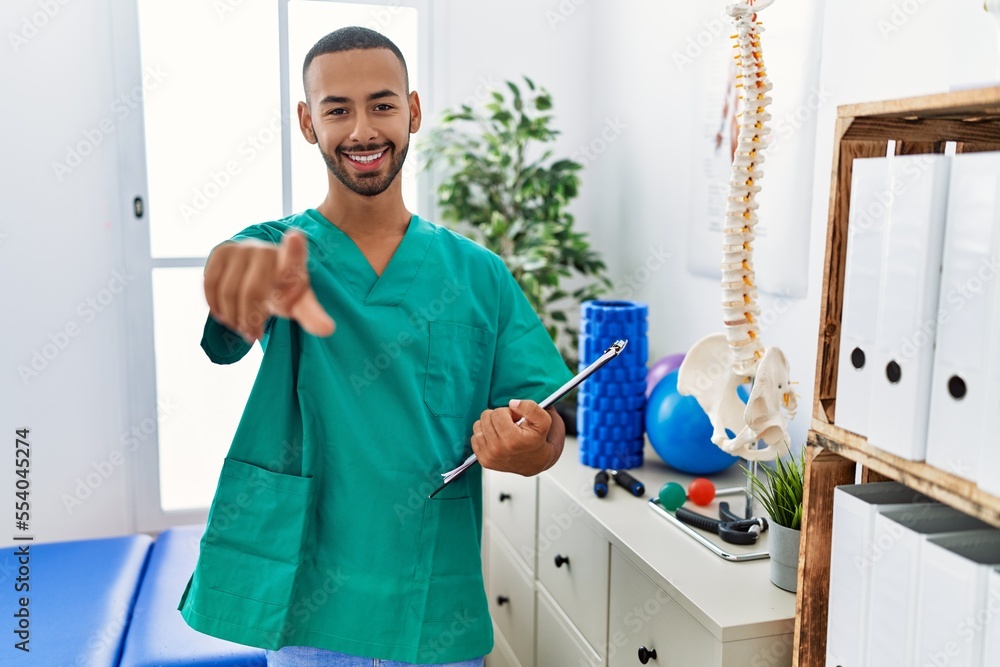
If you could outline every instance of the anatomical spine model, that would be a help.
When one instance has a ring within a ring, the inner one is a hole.
[[[742,0],[726,8],[735,25],[738,68],[736,86],[740,93],[738,134],[723,232],[722,297],[725,332],[708,335],[696,343],[687,354],[679,370],[677,387],[680,393],[694,396],[708,416],[713,427],[712,441],[723,450],[750,460],[768,460],[787,455],[790,444],[787,426],[797,410],[796,394],[790,388],[788,360],[778,347],[765,348],[761,342],[758,324],[760,312],[752,260],[752,245],[758,205],[755,199],[763,173],[760,167],[764,160],[762,150],[767,144],[771,84],[767,77],[761,53],[760,34],[763,30],[755,14],[775,0]],[[737,394],[737,387],[749,381],[754,382],[745,406]],[[766,446],[757,448],[758,440],[763,440]]]

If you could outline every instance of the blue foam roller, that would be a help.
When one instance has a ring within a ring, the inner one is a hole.
[[[580,462],[584,465],[594,468],[603,469],[630,469],[640,467],[643,465],[642,455],[626,456],[592,455],[586,453],[581,450],[580,457]]]
[[[611,397],[585,394],[581,393],[578,398],[578,404],[584,408],[603,411],[626,412],[631,412],[639,410],[645,410],[646,395],[641,395],[625,397]]]
[[[184,621],[177,607],[188,580],[195,568],[199,550],[199,543],[205,529],[204,524],[171,528],[160,535],[153,546],[146,573],[140,588],[120,667],[158,667],[166,665],[183,665],[189,667],[266,667],[266,656],[263,650],[230,642],[195,631]]]
[[[585,450],[590,454],[613,455],[627,456],[640,454],[643,450],[644,442],[644,438],[637,438],[626,440],[611,441],[582,437],[578,439],[578,443],[581,450]]]
[[[29,666],[86,665],[90,667],[114,667],[118,665],[126,632],[152,539],[146,535],[132,535],[123,537],[40,544],[26,543],[0,551],[0,569],[5,580],[5,615],[8,620],[8,642],[3,651],[2,664],[6,666]],[[15,615],[21,610],[21,597],[27,599],[28,653],[14,648],[14,644],[22,639],[12,632],[20,621]],[[27,555],[18,550],[27,547]],[[16,586],[28,587],[18,591]]]
[[[603,322],[632,322],[646,319],[648,315],[648,307],[645,303],[629,301],[594,300],[581,303],[581,319],[592,320]]]
[[[580,395],[594,396],[619,397],[640,396],[645,398],[645,391],[646,385],[645,381],[627,382],[590,382],[588,381],[581,386],[580,391]]]

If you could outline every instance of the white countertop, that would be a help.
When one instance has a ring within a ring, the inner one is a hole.
[[[616,548],[722,642],[791,633],[794,629],[795,595],[780,589],[769,581],[769,559],[741,562],[728,561],[714,554],[648,506],[664,483],[674,480],[686,488],[693,477],[670,469],[647,444],[643,467],[628,471],[647,489],[644,497],[637,498],[611,481],[607,497],[600,499],[593,494],[594,469],[580,464],[575,438],[567,438],[565,449],[559,463],[539,476],[560,487],[590,516],[592,525]],[[719,501],[728,501],[734,512],[743,515],[744,494],[715,498],[710,506],[700,507],[688,501],[684,507],[717,518]],[[738,463],[725,471],[709,477],[718,488],[744,486],[744,473]],[[721,542],[718,537],[702,532],[732,553],[767,550],[767,531],[753,547],[742,547]],[[758,514],[765,512],[758,504]]]

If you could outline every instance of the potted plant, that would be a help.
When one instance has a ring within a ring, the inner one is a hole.
[[[799,458],[786,462],[778,458],[774,467],[767,465],[758,466],[763,472],[763,479],[744,468],[748,476],[749,488],[753,497],[763,505],[769,516],[769,528],[768,547],[771,563],[770,575],[772,583],[787,591],[796,592],[801,531],[802,505],[804,482],[804,449]]]
[[[592,248],[585,233],[576,231],[568,205],[578,195],[580,163],[566,158],[555,159],[547,146],[560,134],[553,126],[552,101],[549,92],[524,76],[525,90],[512,81],[506,81],[506,91],[492,91],[484,103],[474,107],[467,104],[444,112],[440,124],[433,129],[422,147],[428,166],[438,165],[440,172],[437,201],[443,221],[500,256],[514,276],[562,354],[567,366],[576,373],[578,364],[577,347],[579,303],[597,298],[611,287],[604,262]],[[575,428],[573,396],[557,405],[570,429]]]

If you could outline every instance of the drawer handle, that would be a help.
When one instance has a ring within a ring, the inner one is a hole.
[[[555,555],[554,561],[556,568],[560,568],[563,564],[569,565],[570,561],[569,556]]]
[[[511,499],[511,495],[507,493],[503,492],[502,491],[499,495],[499,502],[503,502],[507,500]]]
[[[651,660],[656,660],[657,656],[656,649],[649,650],[645,646],[641,646],[638,651],[638,656],[639,660],[643,665],[647,664]]]
[[[503,606],[505,604],[509,603],[510,601],[509,597],[503,596],[501,595],[497,597],[497,603],[499,606]]]

